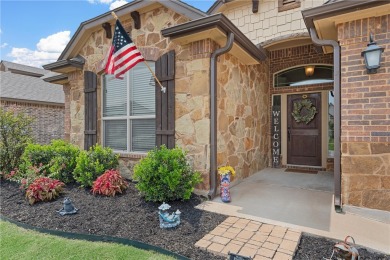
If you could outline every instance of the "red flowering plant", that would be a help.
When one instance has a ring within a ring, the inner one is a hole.
[[[37,202],[42,201],[50,201],[58,197],[59,195],[62,191],[62,189],[65,185],[64,183],[58,180],[53,179],[46,177],[41,177],[36,179],[28,186],[28,187],[26,191],[26,197],[30,204],[32,205]]]
[[[116,193],[121,193],[126,189],[128,188],[128,183],[123,179],[118,170],[112,169],[110,170],[106,170],[105,173],[98,177],[93,183],[92,190],[93,194],[98,194],[108,196],[115,196]]]

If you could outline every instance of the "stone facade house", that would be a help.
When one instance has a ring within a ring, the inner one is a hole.
[[[32,128],[35,141],[41,144],[46,144],[55,139],[64,139],[64,107],[65,100],[63,91],[60,85],[45,82],[45,78],[53,74],[52,72],[39,68],[24,65],[6,61],[1,61],[0,66],[0,81],[1,85],[0,96],[0,102],[1,108],[5,110],[13,109],[20,111],[33,118]]]
[[[214,198],[218,186],[216,172],[218,166],[231,165],[237,170],[235,181],[239,181],[267,167],[295,167],[308,169],[333,170],[335,186],[334,203],[338,212],[344,204],[390,211],[390,51],[390,4],[384,1],[302,0],[255,0],[249,1],[217,0],[206,14],[180,1],[148,1],[136,0],[114,10],[132,39],[168,92],[162,93],[143,63],[139,63],[122,82],[104,74],[105,57],[111,43],[114,19],[109,12],[82,23],[57,61],[43,67],[64,76],[57,83],[63,84],[65,95],[65,136],[73,143],[85,148],[97,142],[111,147],[121,155],[121,172],[131,174],[131,167],[152,147],[163,144],[172,147],[176,145],[186,150],[195,169],[202,173],[204,181],[198,188]],[[368,74],[361,53],[366,47],[370,34],[384,50],[381,65],[376,74]]]

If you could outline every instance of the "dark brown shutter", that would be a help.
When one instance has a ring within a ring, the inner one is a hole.
[[[85,120],[84,143],[84,149],[87,150],[92,146],[97,143],[97,84],[97,75],[90,71],[84,71],[84,83],[85,105]]]
[[[174,50],[173,50],[163,55],[157,60],[155,65],[157,78],[159,79],[161,83],[166,89],[166,93],[162,92],[160,87],[156,81],[156,142],[157,148],[164,144],[168,148],[175,148],[175,80],[174,82],[175,74],[175,54]]]

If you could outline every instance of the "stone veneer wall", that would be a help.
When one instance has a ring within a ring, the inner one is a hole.
[[[188,21],[188,19],[164,7],[160,7],[149,12],[141,14],[141,28],[138,30],[132,28],[132,19],[122,19],[121,21],[126,31],[130,33],[133,41],[142,52],[146,60],[155,60],[162,54],[172,49],[175,49],[176,45],[170,42],[161,35],[160,29]],[[70,123],[69,136],[69,140],[80,147],[84,147],[84,80],[82,71],[76,71],[68,74],[69,82],[64,88],[66,97],[69,101],[69,112],[66,113],[66,121]],[[101,75],[102,71],[101,64],[111,44],[112,39],[106,39],[104,30],[99,28],[97,31],[93,32],[81,48],[78,54],[86,59],[84,70],[92,71],[98,74],[97,98],[98,102],[98,111],[101,112]],[[98,141],[101,142],[101,129],[98,127]],[[98,126],[101,124],[101,113],[98,113]],[[112,31],[114,28],[114,24],[112,24]]]
[[[49,105],[38,103],[27,103],[23,102],[7,101],[1,100],[1,108],[7,111],[12,109],[18,112],[22,112],[34,119],[33,123],[31,125],[35,142],[41,144],[48,144],[51,140],[56,139],[64,139],[64,105]]]
[[[176,87],[175,102],[175,116],[176,144],[187,151],[195,170],[201,172],[203,179],[203,183],[196,188],[204,190],[209,189],[210,161],[210,54],[218,47],[211,39],[206,39],[188,44],[182,47],[181,52],[176,54],[176,70],[175,81]]]
[[[278,11],[278,0],[259,0],[259,9],[258,13],[252,13],[252,1],[245,1],[246,3],[236,7],[232,7],[224,11],[223,14],[229,18],[253,43],[257,44],[274,38],[297,33],[307,32],[307,29],[303,20],[301,12],[302,10],[321,5],[328,0],[308,0],[300,1],[301,5],[300,7],[281,12]]]
[[[188,156],[194,169],[202,173],[204,181],[198,188],[204,190],[209,188],[209,156],[210,152],[209,137],[210,128],[209,107],[209,77],[210,55],[217,46],[210,40],[206,40],[195,42],[183,46],[179,46],[161,36],[161,29],[188,21],[188,19],[164,7],[161,7],[141,15],[141,30],[132,29],[132,20],[123,20],[122,24],[127,31],[131,33],[131,37],[144,56],[146,60],[156,60],[165,52],[174,49],[176,53],[175,95],[176,103],[175,112],[176,144],[188,152]],[[84,144],[84,95],[83,91],[84,85],[83,74],[80,70],[69,74],[69,84],[64,86],[65,95],[70,105],[67,113],[66,120],[70,126],[65,132],[69,132],[69,140],[82,148]],[[92,34],[78,53],[86,59],[85,70],[90,70],[101,74],[101,62],[111,43],[111,39],[106,39],[104,31],[100,29]],[[127,177],[131,177],[134,166],[144,154],[121,154],[119,170]],[[99,144],[102,138],[101,127],[101,79],[98,75],[98,140]]]
[[[269,72],[267,62],[251,66],[241,64],[236,57],[229,54],[224,54],[220,59],[218,66],[218,143],[217,147],[218,155],[217,161],[219,166],[229,165],[235,168],[237,174],[235,179],[242,179],[268,166],[270,157],[269,114]]]
[[[374,17],[338,24],[338,36],[341,47],[341,71],[341,111],[342,175],[342,196],[344,204],[390,211],[390,88],[390,15]],[[385,49],[382,58],[381,67],[376,74],[367,74],[361,53],[367,46],[371,32],[377,44]]]

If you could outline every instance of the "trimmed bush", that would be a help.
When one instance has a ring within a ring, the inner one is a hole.
[[[33,167],[39,169],[41,175],[44,176],[48,176],[49,174],[50,163],[52,159],[54,156],[54,152],[50,145],[30,144],[28,144],[22,156],[22,165],[20,165],[20,172],[24,172],[27,169]]]
[[[76,146],[66,142],[62,140],[53,140],[51,143],[51,148],[54,152],[54,156],[50,162],[50,166],[49,170],[51,178],[57,179],[65,183],[68,183],[74,181],[73,175],[73,171],[75,170],[77,164],[76,160],[81,150]]]
[[[20,159],[24,151],[27,144],[33,141],[32,133],[31,124],[33,120],[29,117],[22,113],[18,113],[14,110],[6,111],[0,108],[0,171],[5,172],[9,172],[17,168],[20,162]]]
[[[187,161],[185,152],[179,148],[168,149],[164,146],[160,147],[148,152],[148,155],[139,162],[134,168],[134,179],[138,181],[136,187],[144,196],[147,201],[161,202],[166,201],[179,200],[177,199],[185,200],[190,198],[191,194],[194,189],[195,185],[202,181],[200,173],[193,171]]]
[[[73,174],[74,179],[83,187],[90,187],[93,185],[93,181],[95,180],[107,170],[116,168],[119,164],[118,161],[119,155],[113,153],[113,152],[109,147],[104,148],[99,145],[95,145],[87,151],[81,151],[78,156],[76,160],[77,164]]]
[[[118,193],[121,193],[128,188],[128,186],[127,182],[123,179],[118,170],[107,170],[104,174],[98,177],[93,183],[93,185],[92,190],[93,194],[98,194],[108,196],[115,196],[117,192]]]
[[[62,189],[65,184],[59,181],[60,180],[56,180],[46,177],[40,177],[30,184],[26,191],[26,197],[29,202],[31,205],[37,202],[42,201],[49,201],[53,200],[59,196],[59,195],[62,191]]]
[[[80,151],[78,147],[63,140],[52,140],[49,145],[29,144],[26,148],[22,158],[22,163],[19,167],[20,177],[33,176],[27,172],[31,170],[35,171],[39,170],[38,176],[47,176],[61,181],[67,183],[74,181],[73,176],[73,172],[76,166],[76,159]]]

